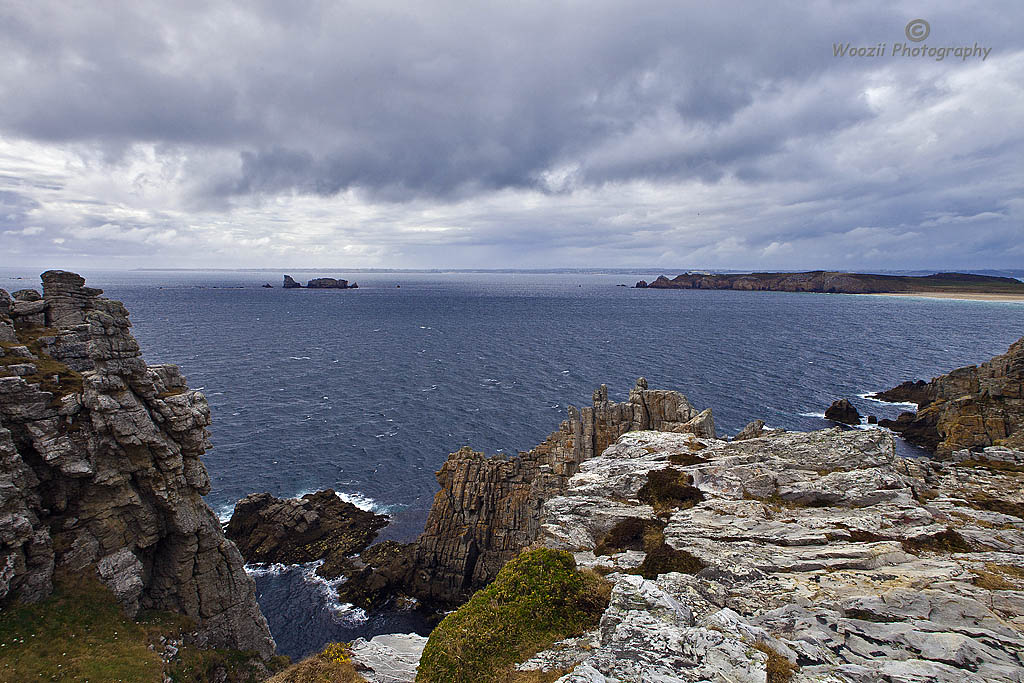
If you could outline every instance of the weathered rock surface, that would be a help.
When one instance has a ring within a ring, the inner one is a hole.
[[[292,288],[301,288],[302,286],[299,282],[295,281],[292,277],[288,275],[284,275],[283,288],[287,289]]]
[[[1024,337],[1013,344],[1006,353],[978,366],[963,367],[929,381],[906,382],[886,392],[873,395],[880,400],[918,403],[918,412],[901,414],[896,421],[882,420],[880,424],[900,433],[907,440],[942,454],[948,454],[959,449],[977,449],[995,445],[1024,448]]]
[[[55,574],[94,571],[131,615],[140,608],[177,611],[197,619],[199,644],[256,651],[267,658],[275,648],[237,548],[223,536],[218,519],[202,498],[211,485],[200,457],[209,445],[206,430],[211,418],[205,396],[188,388],[176,365],[147,366],[129,329],[128,314],[121,303],[100,298],[101,290],[85,287],[82,277],[59,270],[42,274],[43,292],[39,299],[23,294],[21,300],[5,307],[6,296],[0,296],[0,330],[14,330],[16,340],[0,342],[5,354],[0,359],[0,603],[39,600],[51,591]],[[27,374],[11,370],[8,360],[29,361],[37,370]]]
[[[407,592],[427,602],[457,605],[492,580],[507,561],[538,538],[543,502],[561,493],[581,463],[599,454],[624,433],[637,430],[657,430],[715,437],[714,425],[710,410],[699,411],[679,392],[648,389],[646,380],[640,378],[624,403],[609,402],[606,385],[594,392],[592,406],[580,410],[570,406],[569,417],[544,443],[515,457],[489,456],[464,448],[452,454],[436,475],[441,489],[435,497],[423,535],[418,539],[412,573],[407,579]]]
[[[376,636],[370,639],[357,638],[351,645],[352,658],[356,668],[363,677],[371,683],[411,683],[415,681],[417,667],[427,638],[411,632],[411,634],[389,634]]]
[[[747,424],[732,440],[738,441],[761,437],[764,433],[764,428],[765,424],[763,420],[758,419]]]
[[[880,430],[834,430],[809,433],[778,433],[732,442],[680,434],[641,431],[624,434],[599,456],[582,461],[561,494],[546,501],[539,544],[573,551],[580,566],[604,566],[615,589],[597,632],[560,644],[522,664],[521,668],[574,669],[559,682],[610,683],[616,681],[767,681],[789,672],[793,681],[1009,681],[1024,682],[1024,452],[990,447],[981,454],[960,450],[946,462],[905,460],[895,455],[891,436]],[[665,544],[699,559],[693,574],[670,571],[649,579],[636,575],[644,550],[597,555],[598,546],[626,520],[638,520],[637,528],[662,528]],[[675,468],[702,494],[673,509],[656,509],[640,501],[650,473]]]
[[[849,425],[860,425],[861,417],[857,410],[846,398],[833,402],[825,412],[825,419]]]
[[[329,489],[305,495],[297,499],[279,499],[267,493],[251,494],[238,502],[226,529],[226,534],[237,546],[246,562],[295,564],[324,560],[319,573],[329,578],[337,577],[346,558],[362,551],[373,541],[379,530],[388,524],[388,517],[363,510],[339,498],[334,491]]]

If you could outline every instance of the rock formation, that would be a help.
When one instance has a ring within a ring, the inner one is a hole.
[[[900,433],[907,440],[942,454],[948,454],[959,449],[980,449],[994,444],[1024,449],[1024,337],[1010,346],[1008,352],[980,365],[963,367],[928,381],[906,382],[890,390],[873,396],[881,400],[918,403],[918,412],[901,414],[897,420],[880,420],[880,424]]]
[[[834,401],[824,413],[825,419],[849,425],[860,425],[861,416],[858,411],[846,398]]]
[[[539,545],[572,551],[579,565],[599,568],[614,585],[610,602],[596,631],[560,643],[519,665],[519,669],[570,670],[558,683],[610,683],[614,681],[861,681],[975,683],[986,681],[1021,682],[1024,673],[1024,452],[989,446],[982,454],[959,451],[948,461],[914,461],[896,457],[891,436],[881,430],[847,431],[835,429],[809,433],[785,433],[733,442],[651,431],[626,433],[600,455],[581,462],[562,493],[545,502]],[[672,506],[645,505],[643,490],[668,470],[700,493]],[[677,560],[674,566],[648,571],[654,550]],[[644,530],[631,546],[626,529]]]
[[[388,524],[388,517],[363,510],[339,498],[334,491],[329,489],[305,495],[298,499],[279,499],[267,493],[251,494],[238,502],[225,531],[228,537],[235,543],[247,562],[293,564],[324,560],[320,573],[331,578],[337,577],[348,556],[361,552],[373,541],[379,530]]]
[[[326,278],[315,278],[309,280],[305,288],[314,289],[353,289],[358,288],[358,283],[350,283],[344,279]],[[300,288],[304,287],[288,275],[284,275],[284,281],[283,288],[287,289]]]
[[[237,548],[223,536],[218,519],[202,498],[211,485],[200,457],[209,445],[205,429],[211,419],[205,396],[188,388],[176,365],[145,365],[122,303],[101,298],[101,290],[85,287],[82,277],[60,270],[42,274],[42,296],[23,292],[13,301],[0,289],[0,602],[35,601],[50,593],[55,575],[94,571],[131,616],[141,608],[176,611],[194,618],[198,625],[197,644],[256,651],[266,658],[273,654],[274,645]]]
[[[425,601],[455,605],[492,580],[504,563],[538,538],[543,502],[563,491],[567,482],[577,471],[580,464],[603,451],[624,433],[636,430],[655,430],[693,434],[714,439],[714,425],[710,410],[699,411],[679,392],[647,389],[646,379],[640,378],[625,403],[610,402],[604,385],[593,394],[593,405],[580,410],[570,406],[568,419],[541,445],[516,457],[488,456],[465,447],[451,456],[436,475],[441,488],[434,500],[424,532],[414,547],[413,574],[407,580],[406,590]]]

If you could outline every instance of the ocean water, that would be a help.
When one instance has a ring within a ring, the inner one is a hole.
[[[324,274],[359,281],[358,291],[282,290],[282,272],[84,272],[89,284],[126,303],[147,362],[175,362],[211,402],[213,448],[204,458],[214,486],[206,500],[226,518],[236,500],[258,490],[286,498],[328,487],[361,506],[391,515],[393,522],[380,537],[409,541],[420,532],[437,485],[433,475],[451,452],[466,444],[488,453],[525,451],[543,440],[565,417],[567,404],[589,405],[592,390],[605,382],[614,400],[623,400],[639,375],[647,377],[650,387],[682,390],[698,408],[712,407],[719,433],[733,434],[755,417],[792,431],[824,428],[823,410],[836,398],[848,397],[863,414],[894,417],[902,408],[870,401],[865,394],[991,358],[1024,334],[1024,304],[935,300],[917,298],[760,292],[634,290],[632,284],[660,273],[290,273],[301,281]],[[424,627],[408,614],[367,615],[336,602],[331,584],[315,579],[311,567],[254,567],[262,606],[283,653],[299,657],[328,641]],[[38,283],[38,272],[0,271],[0,287],[11,290]],[[920,454],[903,444],[903,455]]]

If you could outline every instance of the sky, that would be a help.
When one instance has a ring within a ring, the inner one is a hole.
[[[1021,268],[1024,254],[1024,3],[1014,0],[983,3],[872,1],[740,2],[518,0],[512,3],[455,1],[195,2],[0,0],[0,265],[66,268],[519,268],[592,267],[864,270]]]

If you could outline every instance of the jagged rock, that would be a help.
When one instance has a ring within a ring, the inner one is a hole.
[[[365,549],[372,541],[379,530],[388,524],[388,517],[363,510],[339,498],[334,491],[328,489],[305,495],[297,499],[279,499],[267,493],[251,494],[238,502],[226,529],[227,537],[235,543],[247,562],[295,564],[324,559],[321,574],[332,578],[338,576],[344,559]]]
[[[878,417],[872,414],[867,416],[867,423],[870,424],[878,424]]]
[[[22,289],[13,292],[10,296],[15,300],[27,302],[38,301],[42,299],[42,295],[37,290],[31,289]]]
[[[414,633],[408,634],[389,634],[375,636],[368,640],[359,638],[352,642],[351,648],[352,658],[360,674],[370,683],[414,683],[416,676],[416,671],[427,638]]]
[[[615,586],[595,641],[564,642],[526,661],[520,668],[576,667],[559,682],[766,680],[768,666],[792,676],[791,681],[992,681],[1021,682],[1024,662],[1024,451],[990,446],[982,453],[960,450],[944,462],[913,461],[896,457],[891,436],[879,430],[834,429],[808,433],[768,433],[760,438],[729,442],[690,435],[644,431],[626,433],[600,455],[584,461],[561,494],[546,501],[539,545],[572,550],[580,566],[604,566]],[[656,521],[655,511],[639,499],[648,473],[668,466],[684,471],[703,498],[661,513],[664,542],[701,560],[706,566],[695,574],[664,573],[651,580],[635,575],[642,550],[597,556],[594,551],[612,526],[625,520]]]
[[[303,286],[288,275],[284,275],[284,281],[283,288],[287,289],[292,288],[300,288]]]
[[[945,455],[960,449],[979,449],[996,444],[1024,449],[1024,337],[1010,346],[1006,353],[978,366],[963,367],[927,382],[905,383],[887,392],[874,395],[882,400],[907,400],[919,404],[917,413],[902,413],[896,421],[882,420],[880,424],[900,433],[906,440]]]
[[[714,436],[714,427],[710,409],[700,412],[679,392],[648,389],[646,379],[640,378],[624,403],[610,402],[605,384],[594,392],[592,406],[580,410],[569,406],[569,418],[541,445],[516,457],[490,456],[464,448],[452,454],[436,475],[442,490],[436,495],[424,531],[417,543],[415,562],[406,590],[427,603],[457,604],[494,578],[502,565],[538,538],[541,522],[541,510],[545,501],[562,492],[569,478],[577,472],[580,464],[600,453],[626,432],[646,429]]]
[[[763,420],[758,419],[749,423],[735,436],[733,440],[736,441],[760,438],[764,432],[764,426],[765,424]]]
[[[121,303],[104,299],[79,276],[61,271],[45,272],[41,300],[14,302],[9,311],[17,320],[18,345],[26,347],[48,371],[21,376],[0,365],[0,602],[40,600],[52,590],[54,574],[92,571],[110,587],[129,615],[140,608],[177,611],[197,620],[196,644],[255,651],[268,658],[275,646],[255,599],[255,590],[236,547],[224,537],[218,519],[201,497],[209,491],[209,479],[200,459],[208,445],[209,407],[202,393],[189,390],[177,366],[147,366],[129,329],[128,314]]]
[[[856,425],[860,424],[861,416],[855,407],[846,399],[841,399],[832,403],[825,412],[825,419],[850,425]]]

